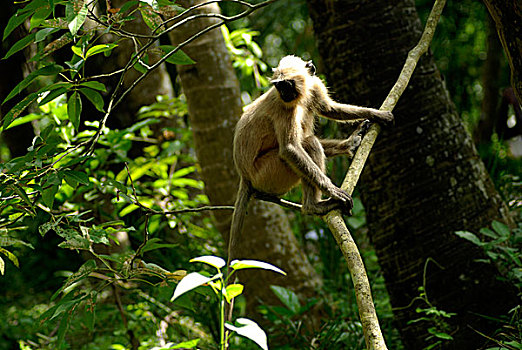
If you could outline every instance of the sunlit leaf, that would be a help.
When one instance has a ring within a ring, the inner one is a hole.
[[[81,48],[77,46],[72,46],[71,49],[73,52],[75,54],[83,59],[85,59],[85,58],[82,48]]]
[[[102,53],[110,51],[116,47],[117,47],[117,44],[112,43],[110,44],[106,44],[96,45],[88,49],[85,55],[85,59],[96,54]]]
[[[226,264],[225,260],[219,257],[213,256],[202,256],[191,259],[190,262],[201,262],[207,264],[216,268],[217,269],[219,269],[226,265]]]
[[[235,270],[248,269],[253,268],[257,268],[266,270],[270,270],[281,274],[286,275],[286,273],[280,269],[268,263],[260,261],[254,260],[233,260],[231,263],[231,267]]]
[[[244,286],[240,284],[231,284],[226,287],[225,292],[225,297],[228,303],[232,303],[230,302],[236,297],[242,294],[243,290],[244,290]]]
[[[193,272],[184,277],[178,284],[171,299],[171,302],[177,298],[181,295],[187,292],[211,281],[214,278],[207,277],[197,272]]]
[[[244,318],[240,318],[235,321],[243,326],[237,327],[228,323],[224,324],[226,328],[235,332],[240,335],[249,339],[253,341],[260,347],[265,350],[268,350],[267,337],[265,333],[254,321]]]

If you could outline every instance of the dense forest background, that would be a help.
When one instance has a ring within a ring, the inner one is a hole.
[[[207,256],[226,258],[226,241],[237,180],[231,157],[232,130],[244,107],[269,88],[269,76],[281,57],[291,53],[313,62],[336,100],[378,108],[397,77],[410,48],[415,45],[433,3],[428,1],[355,1],[280,0],[254,8],[232,1],[199,8],[184,17],[182,11],[204,1],[65,1],[35,0],[21,4],[10,2],[0,16],[3,33],[0,67],[1,130],[0,139],[0,292],[0,349],[130,349],[219,348],[222,329],[219,278],[171,300],[184,275],[197,271],[209,279],[224,268]],[[510,80],[510,68],[487,7],[483,2],[467,0],[447,3],[427,57],[421,60],[409,87],[395,109],[396,125],[382,131],[355,195],[353,215],[345,218],[363,256],[384,338],[389,349],[522,349],[521,289],[522,113]],[[248,317],[264,328],[271,349],[363,349],[365,344],[351,279],[343,257],[323,220],[256,200],[250,207],[242,241],[243,258],[269,262],[287,273],[247,269],[238,275],[245,289],[237,292],[235,317]],[[340,125],[323,119],[317,122],[317,134],[341,138],[350,132]],[[328,161],[328,175],[340,184],[350,163],[341,157]],[[239,330],[230,341],[231,349],[252,349],[264,346]],[[176,46],[211,25],[213,29],[177,51]],[[297,188],[285,197],[299,203],[301,195]],[[159,35],[173,24],[177,26],[169,34]]]

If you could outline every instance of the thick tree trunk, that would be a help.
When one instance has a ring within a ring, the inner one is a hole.
[[[428,265],[426,291],[431,302],[439,309],[458,314],[449,320],[455,341],[444,349],[475,349],[486,340],[471,329],[488,333],[498,326],[477,315],[499,316],[505,314],[518,301],[512,289],[497,280],[498,273],[494,267],[476,260],[484,257],[481,250],[456,236],[453,232],[460,229],[475,230],[488,225],[494,219],[509,221],[505,208],[494,188],[442,84],[440,75],[431,57],[424,57],[420,62],[410,83],[395,110],[396,125],[383,132],[373,150],[362,177],[361,191],[366,208],[370,237],[375,247],[383,271],[400,332],[407,348],[420,349],[427,345],[427,322],[407,323],[421,316],[414,311],[416,306],[427,306],[416,303],[408,307],[419,293],[418,288],[423,285],[423,267],[430,257],[444,268]],[[422,28],[413,0],[375,1],[346,0],[333,2],[325,0],[308,0],[320,51],[327,70],[327,79],[337,99],[351,103],[378,107],[395,81],[410,49],[417,43]]]
[[[206,34],[183,49],[197,64],[178,67],[184,92],[187,98],[191,125],[194,135],[196,151],[201,168],[201,175],[205,184],[205,191],[213,205],[232,205],[238,186],[238,177],[235,170],[232,157],[232,143],[234,127],[242,111],[239,84],[231,63],[220,29],[218,28]],[[251,271],[241,276],[246,285],[245,293],[251,306],[260,299],[271,304],[278,303],[269,288],[270,285],[283,285],[295,291],[305,298],[313,295],[320,282],[314,270],[302,253],[288,223],[288,219],[281,208],[272,204],[251,200],[239,247],[242,258],[263,260],[280,267],[288,273],[285,278],[271,272]],[[180,27],[171,38],[174,43],[179,43],[195,33],[217,22],[212,18],[202,18]],[[227,243],[231,216],[231,212],[215,213],[216,224]],[[218,6],[215,4],[201,8],[202,12],[219,12]],[[202,1],[178,1],[181,5],[187,8]]]
[[[475,144],[483,143],[491,141],[491,136],[495,129],[496,120],[500,117],[498,111],[500,92],[500,77],[502,54],[502,49],[496,33],[495,25],[492,19],[488,17],[487,55],[483,68],[482,77],[482,83],[484,94],[481,109],[481,118],[477,127],[474,131],[474,140]],[[506,123],[505,118],[502,122]]]
[[[31,46],[9,58],[0,62],[0,103],[6,98],[11,91],[30,71],[30,65],[25,57],[27,52],[31,50]],[[28,148],[32,143],[34,132],[32,125],[29,122],[2,132],[0,142],[4,142],[9,149],[11,158],[22,156],[26,154]],[[24,26],[20,26],[13,31],[10,36],[3,41],[0,48],[0,57],[4,57],[7,52],[16,42],[28,34]],[[10,17],[14,14],[15,10],[14,6],[8,5],[0,14],[0,28],[6,27]],[[22,99],[15,98],[4,104],[0,104],[0,121],[7,112]]]
[[[518,0],[483,0],[496,24],[497,31],[508,60],[511,70],[511,83],[520,104],[522,105],[522,15],[522,3]]]

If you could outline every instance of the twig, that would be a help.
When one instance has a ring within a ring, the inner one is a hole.
[[[227,1],[239,3],[249,8],[233,16],[226,16],[214,13],[197,14],[187,17],[176,23],[160,33],[152,36],[147,43],[143,45],[129,61],[123,70],[118,83],[111,96],[106,113],[102,119],[96,133],[90,138],[91,146],[88,153],[91,153],[102,132],[102,130],[112,112],[134,88],[154,70],[166,61],[183,47],[208,32],[219,27],[225,23],[234,21],[247,16],[258,9],[266,6],[278,0],[269,0],[253,5],[244,1],[236,0],[227,0]],[[123,85],[124,79],[127,73],[147,50],[152,45],[163,35],[172,31],[180,26],[196,19],[212,17],[220,19],[220,21],[202,30],[176,46],[175,48],[165,55],[154,64],[147,68],[146,72],[140,76],[124,91],[120,94],[120,90]],[[207,5],[216,2],[221,2],[223,1],[212,0],[202,4],[196,5],[174,18],[177,18],[201,6]],[[113,28],[112,30],[117,33],[122,31]],[[132,33],[126,33],[121,36],[127,36]],[[142,37],[133,33],[133,37]],[[98,23],[104,25],[100,20]]]
[[[367,349],[376,350],[382,350],[387,349],[381,332],[371,294],[371,290],[362,259],[355,243],[339,211],[335,210],[324,216],[324,220],[326,221],[340,248],[347,263],[353,282]],[[387,111],[392,111],[407,86],[419,59],[427,50],[432,38],[446,0],[436,0],[428,19],[422,36],[418,43],[410,52],[397,81],[385,100],[380,109]],[[364,137],[359,148],[356,153],[341,187],[350,194],[352,194],[373,145],[380,130],[380,125],[373,124]]]

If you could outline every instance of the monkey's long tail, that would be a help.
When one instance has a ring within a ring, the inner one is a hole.
[[[235,203],[231,226],[229,234],[228,255],[227,272],[227,276],[230,276],[232,270],[230,266],[232,260],[237,257],[237,244],[240,237],[248,206],[248,203],[253,193],[252,187],[242,179],[241,179]],[[231,321],[234,304],[234,300],[227,306],[225,313],[226,317],[226,321]],[[227,284],[233,283],[233,279],[229,278]]]
[[[230,263],[237,253],[237,244],[240,237],[242,229],[248,206],[248,203],[253,193],[251,186],[242,179],[241,180],[239,186],[235,203],[231,226],[229,235],[228,256],[228,265]]]

